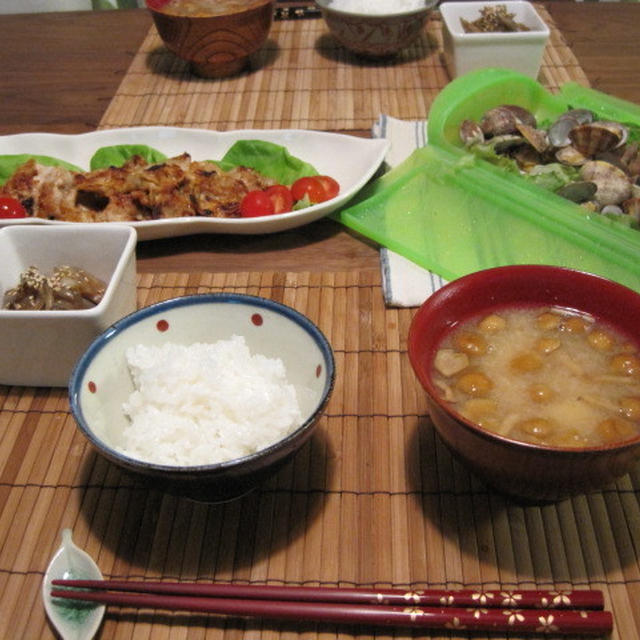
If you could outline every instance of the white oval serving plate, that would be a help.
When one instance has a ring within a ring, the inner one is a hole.
[[[369,181],[383,161],[388,148],[387,140],[364,138],[342,134],[299,129],[218,131],[173,127],[134,127],[118,129],[110,129],[75,135],[40,133],[19,134],[0,137],[0,155],[21,154],[34,154],[51,156],[71,163],[88,171],[91,156],[100,147],[121,144],[146,144],[171,157],[187,152],[195,160],[217,160],[222,158],[229,147],[238,140],[263,140],[284,146],[293,155],[313,165],[319,173],[329,175],[339,182],[341,189],[338,196],[330,200],[293,212],[258,218],[217,218],[191,217],[131,222],[136,229],[139,241],[201,233],[250,234],[274,233],[298,227],[322,218],[347,203]],[[0,226],[23,224],[76,224],[33,218],[15,220],[0,220]]]

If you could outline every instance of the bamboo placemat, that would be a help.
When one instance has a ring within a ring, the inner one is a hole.
[[[100,128],[153,125],[181,126],[219,130],[254,128],[301,128],[327,130],[369,130],[380,114],[411,120],[426,118],[433,99],[450,80],[442,60],[441,18],[437,10],[432,15],[421,38],[392,62],[366,62],[355,57],[337,44],[330,35],[322,19],[290,20],[275,21],[268,42],[256,57],[254,70],[234,78],[219,80],[202,80],[191,75],[186,64],[167,51],[153,26],[148,33],[100,123]],[[578,62],[545,8],[539,5],[538,10],[551,31],[540,74],[540,81],[552,91],[568,81],[576,81],[588,87],[588,81]]]
[[[224,505],[205,505],[144,488],[95,453],[78,431],[69,410],[65,390],[0,387],[0,638],[52,638],[41,601],[40,586],[47,564],[60,543],[60,530],[71,527],[75,542],[94,557],[106,577],[158,578],[264,584],[350,586],[521,588],[601,588],[615,617],[614,640],[640,638],[640,569],[640,470],[604,491],[546,506],[520,506],[486,489],[451,457],[426,418],[426,404],[405,352],[412,309],[386,309],[377,273],[284,273],[266,272],[229,274],[149,274],[139,276],[139,306],[184,294],[217,291],[246,292],[275,299],[298,309],[316,322],[334,347],[337,369],[336,387],[315,435],[290,465],[254,493]],[[460,637],[386,631],[378,635],[371,629],[218,619],[204,616],[139,613],[109,609],[99,638],[251,639],[385,637]]]

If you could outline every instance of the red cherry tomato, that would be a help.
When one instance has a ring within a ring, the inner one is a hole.
[[[313,204],[323,202],[326,198],[326,193],[320,181],[319,182],[314,175],[314,177],[303,177],[295,181],[291,187],[291,192],[295,201],[299,201],[305,199],[305,197]]]
[[[0,218],[4,219],[21,218],[27,217],[27,211],[20,201],[14,198],[6,196],[2,196],[0,199]]]
[[[285,186],[280,184],[276,184],[267,188],[265,193],[271,198],[273,205],[275,214],[290,212],[292,209],[294,201],[290,189]]]
[[[274,214],[274,206],[271,198],[264,190],[254,190],[247,193],[242,199],[240,207],[242,217],[259,217]]]
[[[314,178],[318,180],[323,187],[326,195],[326,199],[331,199],[335,197],[339,194],[340,188],[339,184],[336,180],[329,176],[325,175],[319,175]]]

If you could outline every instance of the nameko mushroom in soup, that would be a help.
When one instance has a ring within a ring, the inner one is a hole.
[[[524,307],[499,309],[492,313],[463,322],[444,338],[434,358],[433,380],[445,401],[464,417],[485,429],[514,440],[556,447],[590,447],[628,440],[640,434],[640,348],[616,330],[588,315],[579,315],[561,308]]]
[[[246,11],[254,6],[258,7],[264,4],[264,0],[217,0],[213,2],[210,0],[150,0],[148,4],[155,10],[172,15],[202,17],[221,14],[234,13],[240,11]]]

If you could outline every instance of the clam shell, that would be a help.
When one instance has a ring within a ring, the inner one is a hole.
[[[640,220],[640,197],[633,197],[626,200],[621,203],[621,207],[624,212],[625,213],[633,216],[636,220]]]
[[[548,136],[550,144],[557,147],[563,147],[568,145],[572,142],[569,137],[569,132],[576,127],[584,124],[591,123],[594,119],[594,115],[590,110],[584,109],[571,109],[559,116],[555,122],[549,127]]]
[[[599,160],[607,162],[617,167],[628,175],[629,173],[627,169],[627,166],[623,160],[620,153],[619,154],[620,149],[614,149],[612,150],[596,154],[593,160]]]
[[[581,203],[591,201],[594,197],[597,190],[597,186],[594,182],[586,181],[575,181],[562,186],[555,193],[575,203]]]
[[[484,134],[482,129],[478,123],[472,120],[466,119],[460,124],[459,134],[460,138],[464,145],[468,147],[474,144],[484,142]]]
[[[579,124],[586,124],[594,121],[595,117],[593,112],[587,109],[575,108],[577,109],[571,109],[566,112],[560,117],[569,117],[576,121]]]
[[[527,109],[523,107],[516,105],[511,104],[503,105],[503,107],[508,110],[513,114],[517,121],[523,124],[527,125],[531,127],[537,127],[537,122],[535,116]]]
[[[640,175],[640,153],[638,148],[638,144],[634,142],[625,145],[620,158],[621,163],[625,166],[628,173],[634,176]]]
[[[583,165],[588,159],[581,153],[571,145],[567,145],[562,147],[556,151],[555,156],[558,161],[559,162],[565,165],[577,167]]]
[[[512,133],[516,131],[516,119],[513,113],[509,110],[502,107],[497,107],[487,111],[483,116],[480,122],[481,129],[486,136],[498,136]]]
[[[621,132],[617,131],[610,127],[598,122],[576,126],[569,133],[569,137],[573,146],[582,154],[588,157],[593,156],[599,153],[611,150],[620,144],[622,137]]]
[[[599,213],[608,214],[614,216],[620,216],[625,215],[623,209],[618,205],[612,205],[614,204],[603,206]]]
[[[514,133],[517,131],[517,124],[525,124],[532,127],[536,127],[537,123],[535,117],[527,110],[516,105],[501,105],[488,110],[483,116],[480,122],[480,125],[485,135],[490,136],[495,136]]]
[[[621,123],[613,121],[599,121],[596,123],[594,123],[611,131],[619,137],[618,147],[626,143],[629,134],[629,130],[626,126]]]
[[[539,153],[544,153],[549,147],[549,143],[547,135],[545,131],[523,123],[517,123],[516,126],[518,131],[533,148]]]
[[[580,175],[582,180],[594,182],[597,186],[597,190],[594,198],[602,207],[611,204],[618,204],[632,196],[632,185],[627,175],[623,171],[611,164],[601,161],[588,161],[580,168]]]
[[[556,120],[549,128],[548,133],[549,143],[555,147],[564,147],[570,145],[571,141],[569,137],[571,130],[580,125],[580,122],[572,117],[565,114]]]
[[[529,172],[544,163],[540,154],[532,146],[524,145],[512,151],[510,155],[516,162],[522,171]]]

